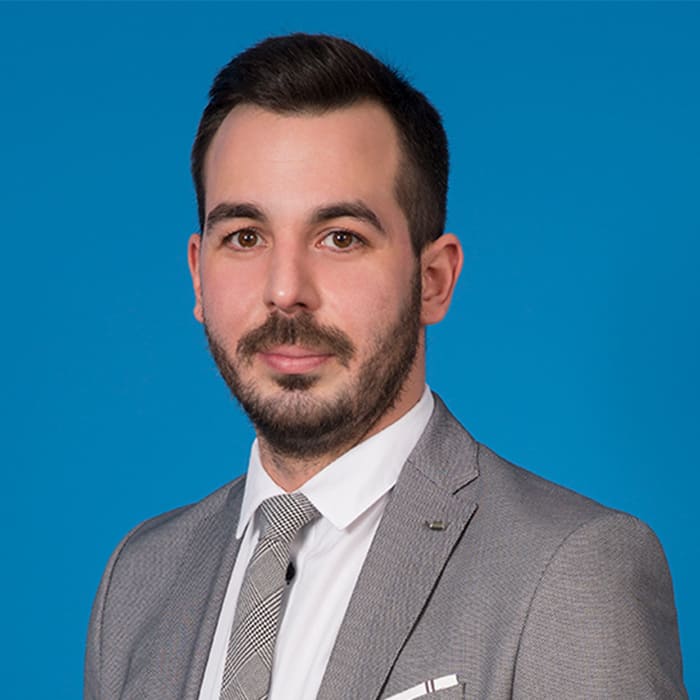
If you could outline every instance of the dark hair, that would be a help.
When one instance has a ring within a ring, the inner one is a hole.
[[[396,197],[408,221],[414,250],[418,255],[425,245],[442,234],[445,224],[448,171],[448,145],[440,116],[424,95],[411,86],[399,73],[356,45],[340,38],[324,35],[293,34],[286,36],[268,38],[233,58],[216,76],[209,94],[210,99],[202,115],[191,153],[191,166],[196,192],[201,231],[205,223],[205,187],[203,169],[206,153],[217,130],[231,110],[240,104],[251,104],[276,113],[320,113],[332,109],[346,107],[362,100],[374,101],[386,109],[397,128],[403,156],[396,182]]]

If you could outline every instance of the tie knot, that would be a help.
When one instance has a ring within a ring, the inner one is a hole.
[[[291,544],[300,529],[321,515],[307,498],[302,493],[294,493],[271,497],[265,500],[259,505],[264,521],[261,539],[277,539]]]

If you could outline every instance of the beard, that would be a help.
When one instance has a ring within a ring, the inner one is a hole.
[[[211,353],[225,382],[253,424],[258,435],[265,440],[271,449],[282,457],[313,459],[357,444],[396,403],[415,361],[420,338],[421,280],[419,267],[411,282],[410,295],[400,310],[396,323],[377,329],[371,344],[369,354],[359,367],[356,379],[329,398],[314,397],[311,390],[321,377],[313,373],[301,374],[281,374],[273,378],[283,392],[264,397],[255,381],[242,379],[239,368],[252,366],[255,355],[280,345],[300,345],[335,357],[342,366],[347,367],[358,351],[349,337],[336,327],[319,324],[309,312],[301,312],[291,317],[271,314],[264,324],[244,335],[237,344],[235,358],[230,357],[222,342],[205,319],[204,328]]]

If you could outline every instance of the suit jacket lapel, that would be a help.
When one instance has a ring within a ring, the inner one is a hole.
[[[336,700],[340,698],[378,698],[394,663],[414,624],[424,607],[446,563],[477,507],[475,500],[464,487],[477,477],[476,444],[436,396],[436,408],[424,433],[402,470],[363,566],[336,641],[318,696],[318,700]]]
[[[159,700],[163,698],[178,698],[182,700],[197,700],[217,621],[239,545],[235,535],[243,493],[243,479],[233,486],[224,507],[201,522],[194,531],[172,586],[171,593],[153,635],[144,642],[152,645],[151,666],[146,676],[151,682],[138,693],[138,697]]]

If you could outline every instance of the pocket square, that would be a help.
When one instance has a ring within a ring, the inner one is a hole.
[[[433,693],[437,691],[457,686],[459,682],[456,674],[439,677],[435,679],[427,680],[417,685],[385,699],[386,700],[413,700],[424,696],[429,693]]]

